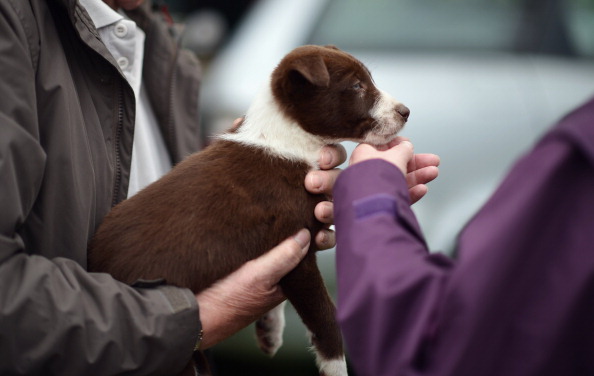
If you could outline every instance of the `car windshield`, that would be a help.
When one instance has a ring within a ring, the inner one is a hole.
[[[330,0],[326,10],[319,20],[310,39],[311,43],[318,44],[332,43],[344,49],[402,50],[489,51],[523,52],[575,56],[594,56],[594,0]]]

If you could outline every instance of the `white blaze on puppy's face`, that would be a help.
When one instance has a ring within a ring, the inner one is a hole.
[[[375,121],[375,125],[371,131],[364,138],[363,142],[376,145],[386,144],[395,138],[397,133],[403,128],[408,117],[409,110],[404,105],[382,90],[378,89],[380,94],[376,102],[370,111],[370,115]]]

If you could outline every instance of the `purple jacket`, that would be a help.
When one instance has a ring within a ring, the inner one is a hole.
[[[358,375],[495,375],[594,375],[594,99],[568,116],[545,136],[531,152],[519,161],[492,197],[461,233],[456,261],[439,254],[430,254],[410,206],[406,184],[401,172],[389,163],[379,160],[366,161],[344,170],[335,186],[334,196],[337,236],[338,316],[345,338],[350,359]]]

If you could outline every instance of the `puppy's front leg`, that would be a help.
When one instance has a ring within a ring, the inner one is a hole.
[[[285,325],[285,313],[284,309],[287,302],[283,302],[268,312],[266,314],[256,321],[256,332],[259,348],[267,355],[273,357],[283,343],[282,337]]]
[[[320,374],[326,376],[347,376],[346,362],[343,349],[341,332],[335,317],[335,307],[327,291],[316,263],[315,252],[311,251],[304,260],[291,272],[281,280],[281,286],[288,299],[293,305],[311,334],[311,341],[316,353],[316,358]]]

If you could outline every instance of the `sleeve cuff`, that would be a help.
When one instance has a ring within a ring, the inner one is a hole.
[[[422,243],[426,246],[424,237],[411,207],[411,202],[405,176],[397,167],[386,161],[379,159],[366,160],[349,167],[340,174],[334,188],[334,199],[336,223],[337,227],[347,221],[360,221],[378,215],[387,215],[392,216],[408,229]]]
[[[355,164],[344,170],[339,176],[335,186],[335,191],[348,191],[351,199],[356,200],[378,194],[386,194],[395,196],[400,200],[410,205],[410,201],[405,176],[397,167],[386,161],[379,159],[372,159]]]
[[[191,290],[167,285],[158,287],[158,290],[164,298],[169,304],[173,318],[168,325],[168,335],[175,344],[173,353],[180,360],[174,364],[186,364],[192,356],[201,339],[202,327],[199,316],[199,308],[194,294]]]

